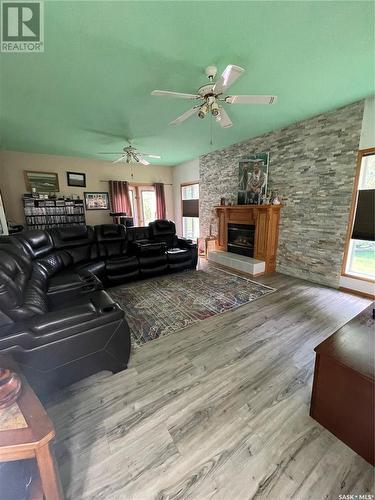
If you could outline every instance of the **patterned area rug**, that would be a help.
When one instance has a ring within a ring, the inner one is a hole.
[[[275,289],[252,281],[243,277],[214,268],[209,268],[204,271],[188,271],[136,282],[112,288],[108,292],[114,300],[118,302],[125,311],[133,339],[133,345],[140,346],[150,341],[185,328],[194,323],[246,304],[275,291]]]

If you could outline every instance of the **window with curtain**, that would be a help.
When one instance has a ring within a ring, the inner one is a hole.
[[[375,243],[374,239],[375,225],[375,149],[367,151],[360,151],[357,176],[357,182],[354,195],[352,211],[352,216],[350,232],[350,239],[348,243],[344,268],[344,274],[350,276],[359,278],[371,281],[375,280]]]
[[[152,221],[156,220],[157,216],[156,203],[156,195],[154,186],[130,185],[129,190],[130,203],[132,208],[133,218],[135,226],[147,226]]]
[[[199,237],[199,183],[193,183],[192,184],[182,185],[181,188],[182,217],[182,227],[183,237],[190,239],[195,240]]]

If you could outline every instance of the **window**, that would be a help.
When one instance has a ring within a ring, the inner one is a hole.
[[[346,251],[344,257],[343,274],[349,276],[369,281],[375,280],[375,254],[374,229],[374,208],[375,186],[375,149],[359,151],[358,167],[350,224]]]
[[[155,190],[145,189],[141,189],[141,201],[142,215],[143,225],[147,225],[156,219],[156,199]]]
[[[147,226],[148,224],[156,219],[156,199],[155,188],[152,186],[130,185],[129,188],[130,202],[131,204],[133,217],[135,226]]]
[[[181,185],[182,214],[182,227],[183,237],[190,239],[195,240],[199,237],[199,183],[192,183],[192,184]]]

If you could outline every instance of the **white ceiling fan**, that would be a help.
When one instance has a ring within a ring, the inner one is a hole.
[[[160,159],[161,157],[157,155],[139,152],[135,147],[131,145],[130,140],[127,140],[129,146],[124,146],[122,152],[100,152],[96,154],[103,155],[119,155],[121,156],[112,162],[113,163],[123,162],[128,163],[139,163],[145,165],[150,165],[150,162],[145,159],[145,157],[155,159]]]
[[[275,104],[278,97],[270,95],[237,95],[224,97],[227,91],[246,70],[236,65],[228,65],[218,80],[214,82],[218,69],[214,66],[208,66],[205,71],[210,83],[202,86],[198,90],[196,94],[179,93],[170,91],[156,90],[152,91],[151,95],[156,96],[171,97],[195,101],[193,100],[203,101],[193,107],[171,122],[170,125],[178,125],[194,115],[202,119],[210,112],[222,128],[225,128],[233,126],[233,124],[222,104]]]

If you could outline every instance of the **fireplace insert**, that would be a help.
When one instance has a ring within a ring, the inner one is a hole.
[[[250,257],[253,257],[254,251],[255,225],[239,224],[228,224],[228,234],[227,247],[228,251],[234,253]]]

